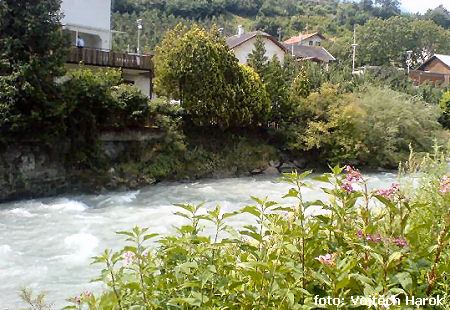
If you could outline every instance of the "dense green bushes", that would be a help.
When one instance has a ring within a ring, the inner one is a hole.
[[[441,99],[439,103],[442,112],[442,116],[440,117],[440,121],[443,126],[449,129],[450,129],[450,91],[448,91],[443,94]]]
[[[309,173],[284,175],[284,179],[291,187],[281,203],[262,198],[252,197],[254,202],[233,213],[224,213],[219,206],[207,208],[203,205],[181,204],[176,214],[184,218],[186,224],[178,228],[174,235],[160,236],[140,227],[117,233],[126,239],[126,246],[116,252],[107,250],[93,261],[104,266],[99,278],[108,288],[97,296],[88,291],[71,299],[73,310],[85,306],[89,309],[115,308],[120,309],[144,308],[149,309],[309,309],[319,308],[318,298],[337,298],[340,308],[346,309],[354,306],[358,309],[366,309],[362,300],[359,304],[350,298],[376,298],[384,308],[405,309],[406,299],[430,297],[440,298],[441,306],[423,305],[422,309],[446,309],[450,300],[450,249],[448,244],[450,224],[450,182],[446,157],[437,156],[434,161],[426,160],[421,163],[413,160],[408,163],[409,172],[422,172],[422,178],[411,181],[408,177],[400,179],[400,184],[393,184],[388,188],[368,189],[367,178],[351,167],[333,168],[332,172],[314,178],[324,185],[321,190],[329,199],[312,201],[305,200],[303,195],[311,186]],[[229,227],[228,218],[243,215],[249,223],[241,227]],[[323,308],[333,308],[329,303]],[[320,207],[322,212],[312,211]]]
[[[426,152],[431,150],[435,139],[444,144],[449,135],[444,133],[438,121],[439,115],[439,109],[435,106],[426,103],[406,94],[397,92],[387,88],[367,86],[354,93],[339,93],[337,87],[325,84],[317,91],[305,98],[298,96],[292,103],[295,108],[294,113],[282,126],[282,130],[286,139],[286,149],[295,152],[312,152],[319,161],[333,163],[353,162],[368,166],[396,167],[398,162],[406,160],[411,147],[419,152]]]
[[[141,128],[149,123],[150,111],[147,97],[134,87],[123,83],[121,70],[110,69],[93,71],[82,67],[69,73],[66,81],[61,84],[62,96],[66,103],[66,108],[63,112],[63,125],[60,129],[60,138],[69,140],[71,151],[68,159],[68,164],[83,167],[98,167],[101,159],[98,150],[98,135],[100,131],[114,129]]]
[[[318,162],[327,163],[346,162],[357,159],[360,152],[363,147],[361,134],[356,128],[358,123],[364,112],[361,110],[352,94],[339,94],[335,86],[324,84],[318,92],[313,92],[309,96],[305,93],[306,97],[300,96],[291,96],[294,111],[291,117],[286,120],[282,125],[282,129],[286,138],[286,148],[291,151],[296,152],[312,152],[315,156]],[[294,87],[293,91],[297,93]]]
[[[361,155],[362,162],[366,164],[375,163],[378,165],[395,167],[396,163],[407,159],[410,147],[419,152],[427,152],[431,151],[435,139],[444,144],[448,141],[449,136],[444,133],[441,126],[437,121],[440,113],[438,108],[434,105],[428,104],[411,96],[394,91],[387,88],[381,88],[367,87],[357,95],[361,101],[361,106],[365,113],[365,117],[362,118],[360,124],[361,132],[367,153]]]

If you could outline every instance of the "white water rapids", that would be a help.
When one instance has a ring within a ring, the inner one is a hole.
[[[231,211],[242,207],[251,201],[249,196],[268,197],[279,202],[289,188],[288,184],[278,182],[276,178],[260,177],[213,180],[205,180],[193,183],[162,183],[136,191],[122,192],[113,192],[101,195],[83,195],[31,200],[0,204],[0,309],[16,310],[24,306],[19,297],[18,291],[25,286],[31,288],[36,292],[45,291],[48,301],[53,303],[55,309],[59,309],[68,304],[65,300],[86,290],[98,291],[102,288],[100,283],[88,283],[92,279],[98,276],[102,266],[90,265],[91,257],[100,254],[106,248],[120,249],[124,244],[123,236],[115,235],[116,231],[129,229],[136,225],[150,228],[151,232],[166,234],[174,231],[173,227],[183,223],[181,218],[172,214],[178,209],[172,204],[188,202],[196,203],[205,201],[208,208],[220,204],[225,211]],[[387,187],[395,181],[395,175],[390,173],[369,174],[370,188]],[[304,192],[306,199],[315,199],[323,197],[319,190],[308,190]],[[230,218],[230,224],[239,225],[247,220],[242,217]]]

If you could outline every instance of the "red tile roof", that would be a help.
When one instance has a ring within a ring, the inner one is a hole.
[[[299,34],[299,36],[294,36],[283,42],[285,44],[295,44],[312,37],[317,35],[323,39],[325,39],[325,37],[319,33],[317,32],[313,33]]]

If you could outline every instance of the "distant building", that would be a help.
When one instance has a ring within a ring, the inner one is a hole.
[[[68,32],[72,46],[70,52],[67,63],[68,70],[76,68],[81,63],[92,69],[104,67],[121,68],[123,73],[124,80],[128,83],[133,84],[149,97],[152,97],[152,86],[153,70],[152,55],[145,55],[111,51],[112,45],[111,16],[111,0],[63,0],[61,6],[61,10],[63,14],[62,22],[64,31]],[[84,42],[81,48],[79,42]]]
[[[329,53],[325,48],[321,46],[323,40],[327,40],[324,36],[316,32],[317,33],[304,34],[300,34],[297,36],[292,37],[285,41],[283,43],[292,56],[298,60],[303,61],[303,60],[308,61],[308,60],[327,64],[331,62],[336,60],[334,56]]]
[[[450,79],[450,55],[435,54],[429,58],[421,65],[415,70],[410,70],[410,76],[413,81],[417,85],[427,82],[430,82],[436,84],[449,85]]]
[[[255,31],[246,33],[243,27],[239,25],[237,34],[226,39],[226,42],[228,46],[234,53],[240,64],[247,64],[248,57],[252,52],[254,50],[256,41],[259,36],[264,44],[266,52],[265,56],[270,60],[275,56],[281,62],[283,62],[287,51],[284,45],[279,42],[276,38],[264,32],[260,31]]]
[[[311,33],[301,34],[301,33],[297,36],[292,37],[285,41],[284,40],[284,44],[291,45],[296,45],[317,46],[321,46],[321,42],[326,39],[324,36],[317,32],[313,33]]]

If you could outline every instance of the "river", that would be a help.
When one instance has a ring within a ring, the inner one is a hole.
[[[66,305],[65,299],[86,290],[98,291],[102,287],[97,283],[88,282],[98,275],[101,266],[90,265],[91,257],[99,254],[106,248],[118,249],[123,238],[115,234],[116,231],[129,229],[136,225],[149,227],[152,232],[166,234],[174,231],[173,226],[181,224],[182,220],[172,214],[176,209],[172,204],[186,202],[207,202],[206,207],[213,207],[218,203],[227,211],[235,210],[250,202],[249,196],[267,197],[279,201],[289,188],[287,184],[279,182],[276,178],[262,177],[236,178],[216,180],[204,180],[192,183],[162,183],[136,191],[115,192],[99,195],[64,196],[55,198],[39,199],[0,204],[0,309],[16,310],[23,306],[18,295],[20,288],[28,287],[37,291],[44,291],[56,310]],[[386,187],[395,181],[395,175],[390,173],[368,174],[371,188]],[[319,191],[307,189],[305,193],[306,199],[315,199],[323,196]],[[247,219],[240,217],[229,221],[234,225],[241,225]]]

